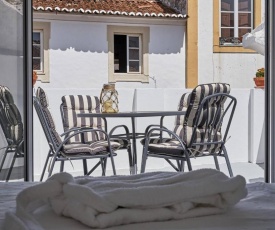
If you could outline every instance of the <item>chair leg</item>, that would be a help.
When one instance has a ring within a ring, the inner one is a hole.
[[[111,162],[113,171],[113,174],[116,175],[116,171],[113,157],[113,150],[111,150],[110,153]]]
[[[11,173],[15,162],[16,156],[17,153],[15,152],[13,157],[12,162],[9,169],[8,174],[6,178],[6,182],[8,182],[10,178]]]
[[[48,175],[48,179],[52,174],[53,170],[56,160],[57,156],[56,153],[55,153],[52,159],[52,165],[50,167],[49,174]]]
[[[180,160],[176,160],[178,167],[178,171],[181,171],[181,161]]]
[[[48,164],[49,159],[51,151],[52,150],[49,150],[46,160],[45,164],[44,165],[40,180],[41,181],[42,181],[46,170],[46,168]]]
[[[189,171],[192,171],[192,168],[190,159],[187,151],[183,154],[185,154],[185,156],[188,168]]]
[[[230,177],[233,177],[233,173],[230,162],[228,156],[227,152],[225,147],[223,145],[223,149],[222,147],[224,155],[228,169]]]
[[[8,153],[9,147],[7,147],[4,154],[1,164],[0,169],[0,173],[2,169],[7,155]]]
[[[63,172],[64,170],[64,163],[66,162],[62,161],[60,163],[60,172]]]
[[[216,168],[216,169],[220,171],[220,169],[217,156],[215,155],[213,156]]]
[[[130,170],[133,165],[133,161],[132,154],[131,146],[128,146],[127,149],[129,161],[129,164]]]
[[[104,161],[104,169],[106,173],[107,164],[108,160],[107,162],[107,158],[105,158]]]
[[[83,169],[84,175],[87,175],[88,170],[87,169],[87,160],[85,159],[83,159]]]
[[[141,165],[141,169],[140,173],[144,173],[145,171],[146,164],[147,158],[148,144],[147,145],[145,144],[143,148],[142,160]]]
[[[106,174],[105,161],[105,159],[100,158],[101,165],[102,169],[102,176],[105,176]]]
[[[185,166],[185,161],[182,160],[181,162],[181,166],[180,171],[184,172]]]

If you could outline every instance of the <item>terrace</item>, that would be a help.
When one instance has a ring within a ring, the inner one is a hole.
[[[264,122],[264,90],[260,89],[232,89],[230,94],[237,98],[237,106],[226,145],[234,174],[240,174],[246,177],[248,182],[253,182],[259,180],[263,180],[264,174],[264,138],[263,134]],[[189,91],[188,89],[165,89],[161,88],[141,89],[118,89],[119,95],[119,107],[120,111],[155,111],[176,110],[178,105],[178,100],[183,93]],[[61,96],[68,94],[72,94],[76,95],[81,94],[95,95],[99,96],[100,89],[45,89],[49,97],[50,109],[54,117],[58,133],[62,133],[63,129],[59,107],[61,103]],[[35,112],[34,113],[34,172],[35,180],[39,179],[44,164],[48,149],[48,145],[42,129]],[[128,161],[127,152],[121,152],[115,159],[116,168],[118,174],[129,174]],[[159,171],[174,170],[162,160],[156,159],[148,159],[146,171]],[[209,167],[214,168],[214,162],[212,157],[206,157],[192,160],[193,169]],[[136,123],[136,128],[137,132],[143,132],[148,124],[157,124],[159,121],[157,117],[149,118],[137,118]],[[69,162],[65,164],[65,170],[76,176],[82,174],[82,162],[73,162],[73,167]],[[129,118],[108,118],[108,131],[114,126],[120,124],[126,124],[131,130],[131,122]],[[142,147],[138,139],[137,144],[137,153],[138,171],[140,168]],[[164,121],[164,126],[172,128],[174,123],[174,117],[167,117]],[[221,170],[228,174],[226,165],[223,159],[219,160],[221,166]],[[112,175],[110,164],[107,168],[107,175]],[[101,171],[97,170],[93,175],[101,175]],[[58,163],[55,168],[56,173],[59,169]]]

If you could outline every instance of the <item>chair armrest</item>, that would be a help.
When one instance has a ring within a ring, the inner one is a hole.
[[[72,129],[74,130],[68,130],[67,132],[73,131],[77,131],[79,132],[74,132],[74,133],[68,136],[65,136],[64,140],[62,142],[56,151],[57,154],[60,150],[61,152],[62,147],[69,141],[69,139],[76,135],[81,134],[79,133],[94,132],[100,132],[104,134],[106,138],[106,142],[107,141],[109,146],[111,146],[110,143],[110,139],[108,133],[101,129],[85,128],[80,128],[79,130],[75,130],[75,128]]]
[[[147,150],[150,142],[150,137],[153,136],[153,132],[157,131],[161,132],[165,132],[169,134],[172,138],[178,140],[180,144],[184,151],[186,150],[186,148],[185,144],[181,138],[175,133],[172,131],[165,128],[154,128],[150,129],[146,135],[145,139],[145,143],[144,145]]]
[[[157,127],[161,129],[162,128],[166,130],[168,130],[166,127],[161,124],[160,125],[156,124],[152,124],[152,125],[147,126],[145,130],[145,137],[146,135],[149,131],[150,130],[155,127]],[[162,131],[160,131],[159,134],[154,134],[154,136],[159,136],[161,139],[163,135],[162,136]]]
[[[109,136],[112,137],[115,130],[119,128],[123,128],[125,131],[126,136],[127,140],[130,140],[130,133],[128,127],[125,125],[118,125],[111,129],[110,133],[109,131]]]

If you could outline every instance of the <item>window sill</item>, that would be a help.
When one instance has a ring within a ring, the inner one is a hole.
[[[36,80],[47,83],[50,82],[49,79],[49,78],[46,73],[42,72],[37,72],[38,79]]]
[[[241,45],[214,45],[213,50],[214,53],[254,53],[256,54],[257,52],[253,50],[243,48]]]
[[[115,73],[109,78],[109,82],[111,83],[120,82],[136,82],[149,83],[149,77],[147,75],[143,74],[135,74],[119,73]]]

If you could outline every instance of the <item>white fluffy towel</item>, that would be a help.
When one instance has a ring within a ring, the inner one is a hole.
[[[17,211],[16,215],[21,217],[21,219],[26,225],[30,225],[26,229],[35,229],[35,222],[31,213],[37,209],[42,202],[46,200],[57,215],[61,215],[75,219],[92,228],[104,228],[112,226],[135,223],[154,221],[164,221],[222,213],[226,211],[229,207],[234,205],[247,195],[246,184],[245,179],[241,176],[237,176],[230,178],[221,172],[213,169],[201,169],[196,171],[186,172],[158,172],[124,176],[94,177],[81,177],[73,178],[69,173],[59,173],[54,175],[45,182],[23,190],[17,197]]]

